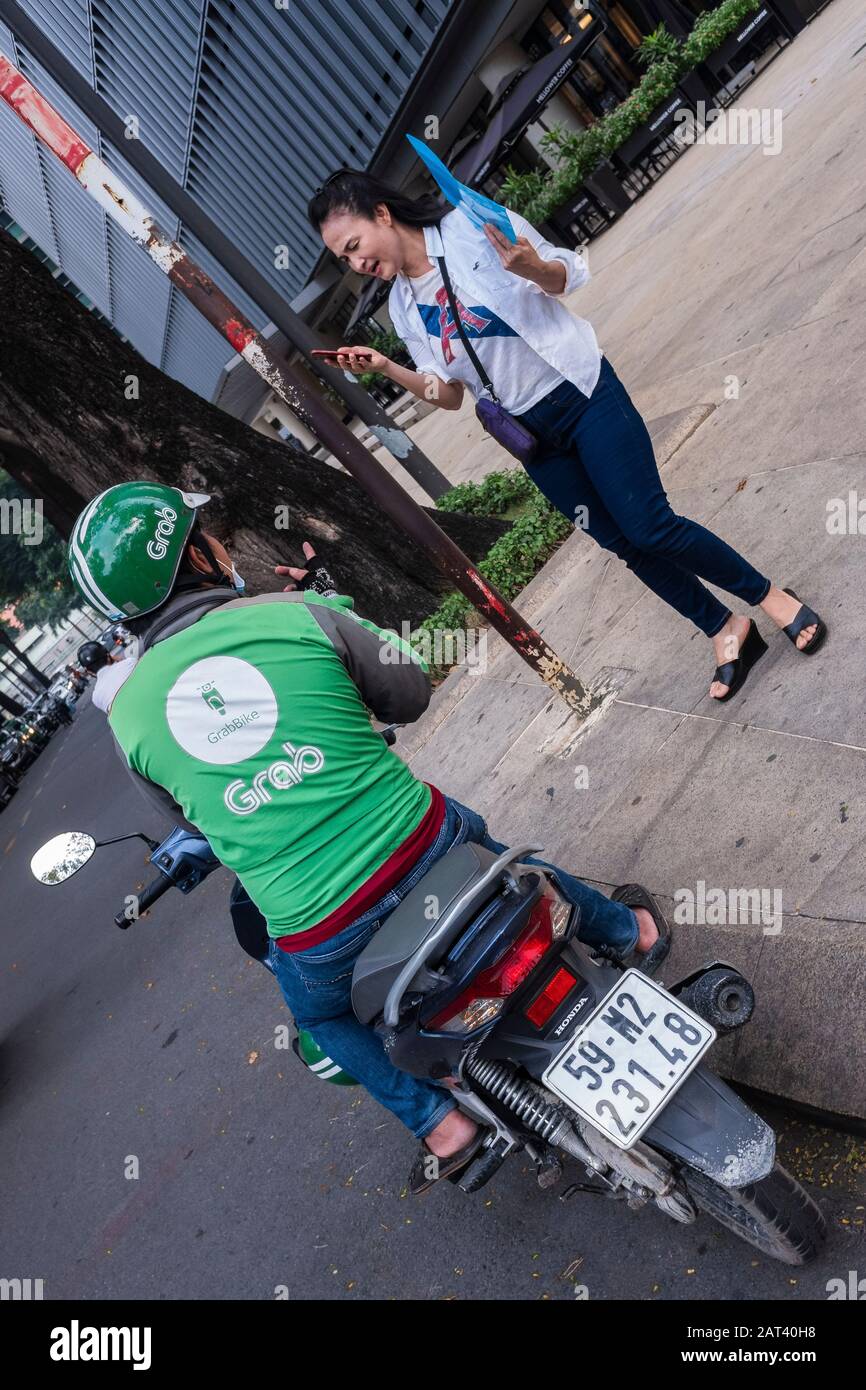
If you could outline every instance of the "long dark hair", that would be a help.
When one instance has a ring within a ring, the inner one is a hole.
[[[318,231],[330,215],[337,212],[348,212],[374,220],[376,205],[385,204],[396,221],[414,227],[438,224],[450,209],[450,205],[431,195],[411,197],[365,171],[342,168],[329,176],[308,202],[308,219]]]

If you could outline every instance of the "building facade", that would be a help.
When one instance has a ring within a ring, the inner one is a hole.
[[[386,326],[381,294],[365,299],[362,280],[337,266],[305,219],[308,198],[329,173],[341,166],[366,168],[411,192],[428,184],[405,135],[434,136],[434,149],[452,165],[482,136],[521,74],[572,45],[581,54],[507,153],[518,171],[544,164],[543,135],[554,121],[576,130],[592,124],[626,97],[643,75],[634,50],[661,21],[674,33],[687,33],[697,16],[720,0],[147,0],[0,0],[0,52],[8,56],[154,212],[160,224],[192,254],[291,362],[298,358],[250,296],[185,225],[168,184],[189,196],[267,282],[332,343]],[[138,248],[113,224],[70,175],[0,102],[0,225],[16,225],[46,260],[150,362],[235,415],[278,438],[313,439]],[[158,192],[134,168],[135,141],[157,158],[168,182]],[[89,111],[96,96],[124,123],[124,139],[110,144]],[[83,84],[76,103],[58,65],[58,55]],[[495,168],[481,186],[495,194],[502,174]],[[818,0],[768,0],[768,4],[814,7]],[[580,45],[587,24],[596,36],[589,47]]]

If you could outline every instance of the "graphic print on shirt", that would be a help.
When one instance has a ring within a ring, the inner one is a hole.
[[[446,365],[455,360],[452,339],[459,341],[458,330],[452,314],[444,284],[435,294],[436,304],[418,303],[418,308],[429,335],[440,340]],[[485,306],[466,308],[455,294],[455,300],[467,338],[497,337],[518,337],[516,331]]]

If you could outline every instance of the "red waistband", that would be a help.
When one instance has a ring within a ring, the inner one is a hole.
[[[431,804],[418,826],[366,882],[356,889],[349,899],[322,921],[305,930],[286,934],[275,939],[279,948],[290,953],[305,950],[335,935],[376,903],[409,872],[411,868],[435,840],[444,821],[446,809],[443,794],[434,786],[427,784],[431,791]]]

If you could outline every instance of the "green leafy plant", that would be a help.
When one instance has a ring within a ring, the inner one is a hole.
[[[761,0],[725,0],[714,10],[708,11],[700,16],[682,45],[682,55],[683,71],[688,70],[716,49],[739,25],[742,20],[759,8]]]
[[[665,59],[677,60],[681,46],[680,40],[670,33],[662,22],[648,35],[644,39],[635,51],[635,56],[642,65],[648,66],[655,62]]]
[[[438,509],[475,514],[499,514],[520,506],[520,513],[507,533],[496,541],[479,567],[479,571],[509,600],[519,593],[573,529],[568,519],[554,508],[540,492],[523,469],[488,474],[481,483],[466,482],[455,487],[435,502]],[[421,622],[419,631],[428,631],[431,637],[436,633],[461,632],[482,625],[482,619],[462,593],[452,593],[445,598],[436,611]]]
[[[468,482],[455,486],[437,500],[436,505],[441,510],[462,512],[469,514],[496,515],[506,511],[513,505],[533,500],[542,495],[523,468],[506,472],[490,472],[480,483]]]
[[[642,43],[636,54],[649,65],[637,86],[623,102],[584,130],[570,131],[555,126],[542,140],[542,149],[553,157],[556,166],[552,172],[535,170],[521,174],[508,165],[500,194],[508,205],[534,222],[543,222],[581,187],[587,176],[627,140],[661,102],[672,93],[681,77],[720,45],[748,15],[758,9],[763,0],[723,0],[717,8],[700,16],[686,39],[680,42],[660,25]]]

